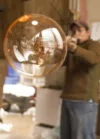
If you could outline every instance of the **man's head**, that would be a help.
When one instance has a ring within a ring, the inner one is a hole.
[[[81,43],[88,40],[90,37],[90,32],[88,24],[82,21],[78,21],[74,22],[70,25],[70,29],[72,37],[74,37],[79,40],[80,44]]]

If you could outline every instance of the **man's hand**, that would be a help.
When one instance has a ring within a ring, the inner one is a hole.
[[[73,52],[76,50],[77,46],[76,42],[77,44],[76,39],[73,38],[69,36],[66,37],[66,42],[68,49],[68,51]]]

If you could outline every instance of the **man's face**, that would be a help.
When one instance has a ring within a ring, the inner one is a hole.
[[[75,38],[78,40],[79,40],[80,43],[84,43],[83,42],[88,40],[90,36],[90,31],[88,31],[83,27],[78,27],[80,28],[76,28],[76,29],[73,36]]]

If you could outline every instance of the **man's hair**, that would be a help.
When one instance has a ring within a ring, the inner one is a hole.
[[[87,23],[83,21],[75,21],[71,23],[69,27],[69,32],[70,30],[73,34],[75,31],[76,30],[77,30],[81,28],[81,27],[85,28],[86,31],[90,30],[89,29],[89,27]]]

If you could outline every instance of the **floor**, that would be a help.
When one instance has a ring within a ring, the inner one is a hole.
[[[6,125],[12,125],[12,127],[10,131],[11,132],[6,132],[3,130],[2,132],[0,129],[0,139],[48,139],[44,136],[48,135],[48,133],[53,129],[49,128],[44,128],[40,126],[39,127],[35,120],[35,116],[31,115],[27,115],[25,114],[23,115],[19,113],[5,113],[3,116],[3,123]],[[52,138],[54,137],[50,138],[49,139],[54,139]]]
[[[0,139],[58,139],[57,137],[43,138],[44,134],[46,135],[47,134],[52,130],[48,128],[39,127],[35,121],[33,121],[33,116],[31,115],[23,115],[19,113],[8,113],[10,114],[6,114],[3,118],[4,124],[12,124],[13,126],[10,132],[8,132],[0,131]],[[97,139],[100,139],[100,137],[97,137]]]
[[[33,128],[34,128],[32,120],[32,116],[24,116],[20,114],[10,114],[5,116],[4,115],[3,122],[4,120],[4,124],[12,124],[13,126],[10,132],[1,131],[0,134],[0,139],[33,139],[33,134],[32,136],[33,132]]]

